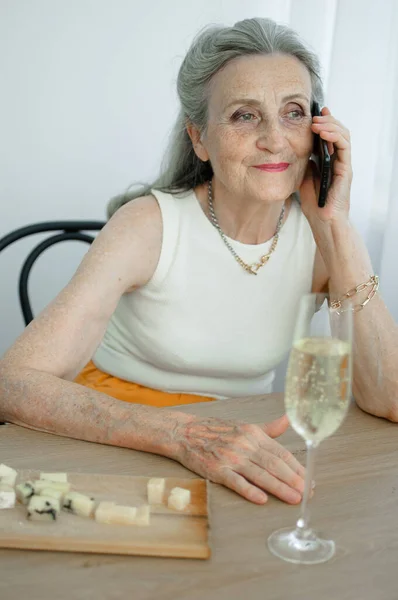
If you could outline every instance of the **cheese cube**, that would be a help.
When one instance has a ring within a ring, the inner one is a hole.
[[[179,510],[179,511],[183,510],[187,507],[190,502],[191,494],[190,490],[178,487],[176,487],[171,490],[168,500],[168,507],[175,510]]]
[[[105,509],[116,506],[116,503],[112,501],[103,501],[99,503],[98,508],[101,507],[101,509]]]
[[[90,498],[89,496],[76,492],[67,492],[62,502],[62,509],[77,515],[85,517],[90,517],[94,511],[95,502],[94,498]]]
[[[71,484],[67,482],[56,482],[45,480],[35,480],[33,484],[35,494],[40,494],[43,489],[50,488],[66,493],[70,490]]]
[[[30,500],[28,505],[27,514],[28,519],[32,520],[51,521],[55,521],[59,515],[60,509],[60,503],[58,499],[52,498],[48,496],[38,496],[34,495]]]
[[[162,504],[165,486],[165,478],[150,478],[147,484],[148,503],[151,505],[158,504]]]
[[[50,487],[48,488],[41,489],[39,495],[42,496],[48,496],[56,499],[60,501],[61,502],[65,494],[63,491],[54,489]]]
[[[4,464],[0,464],[0,484],[5,484],[14,487],[17,476],[17,471],[8,466]]]
[[[0,484],[0,509],[12,508],[15,506],[16,494],[14,488],[6,484]]]
[[[122,506],[107,502],[101,502],[95,512],[95,519],[97,522],[109,524],[126,524],[130,525],[135,524],[135,522],[137,511],[136,507]]]
[[[42,480],[54,482],[62,482],[66,483],[67,481],[67,474],[65,473],[47,473],[41,472],[40,475],[40,480]]]
[[[138,506],[135,521],[136,525],[143,526],[149,526],[150,524],[150,506],[148,505],[143,505],[139,507]]]
[[[17,498],[22,504],[27,505],[31,497],[35,494],[34,486],[33,482],[27,481],[17,485],[15,489],[16,489],[16,494]]]

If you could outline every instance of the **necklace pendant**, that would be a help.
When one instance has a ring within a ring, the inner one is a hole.
[[[212,183],[210,179],[208,183],[208,205],[212,224],[218,231],[225,245],[235,258],[235,259],[241,266],[245,270],[249,273],[257,276],[259,269],[267,263],[275,249],[278,242],[280,229],[281,229],[285,212],[285,207],[283,205],[277,225],[270,250],[267,254],[262,256],[259,262],[251,265],[247,264],[238,256],[229,243],[226,238],[225,235],[221,229],[214,211],[212,193]]]
[[[252,273],[257,275],[260,268],[264,266],[268,261],[270,257],[269,253],[268,255],[261,256],[260,262],[250,265],[250,270]]]
[[[250,273],[255,274],[253,275],[258,275],[258,271],[259,269],[262,265],[258,263],[257,264],[249,265],[249,269]]]

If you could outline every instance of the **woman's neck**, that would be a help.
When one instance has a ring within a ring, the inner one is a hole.
[[[260,244],[269,240],[274,236],[283,206],[285,205],[284,221],[286,221],[291,205],[292,197],[284,201],[274,201],[268,204],[263,202],[250,201],[246,198],[240,198],[228,193],[226,189],[213,180],[212,189],[212,195],[214,211],[218,222],[224,234],[234,240],[247,244]],[[211,221],[208,198],[208,184],[206,183],[195,188],[195,193],[207,218]]]

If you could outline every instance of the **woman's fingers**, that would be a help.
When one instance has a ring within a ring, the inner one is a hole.
[[[273,421],[261,426],[263,430],[269,438],[274,438],[278,437],[284,433],[287,429],[289,425],[289,421],[288,420],[287,415],[283,415],[283,416]]]
[[[313,132],[319,134],[321,138],[325,140],[328,145],[329,153],[332,154],[337,150],[337,157],[341,160],[344,165],[351,165],[351,142],[350,133],[348,129],[330,114],[330,110],[324,107],[322,116],[313,118],[313,122],[311,126]]]
[[[350,133],[348,129],[338,120],[332,116],[331,112],[327,107],[323,107],[322,114],[319,118],[318,116],[313,117],[312,129],[315,133],[319,133],[321,128],[327,130],[329,126],[335,127],[340,131],[342,135],[349,144],[350,142]],[[331,156],[335,151],[333,141],[327,140],[328,149]]]
[[[244,477],[231,469],[225,469],[223,476],[220,480],[220,482],[248,500],[257,504],[264,504],[268,499],[267,494],[256,486],[252,484]]]
[[[253,463],[249,462],[240,467],[239,474],[243,476],[247,481],[252,483],[259,488],[266,490],[282,500],[290,504],[298,504],[302,498],[302,494],[285,483],[263,468]]]
[[[324,114],[321,116],[314,116],[313,119],[313,124],[322,124],[332,123],[339,127],[344,133],[344,136],[348,139],[346,140],[350,141],[350,132],[348,128],[343,125],[345,124],[342,123],[334,117],[329,113],[328,115]]]
[[[299,475],[294,469],[281,459],[272,454],[271,454],[264,460],[261,456],[251,459],[252,463],[264,470],[274,477],[281,481],[300,494],[304,493],[304,476]]]
[[[289,467],[295,473],[300,477],[303,478],[305,477],[305,469],[300,463],[294,456],[294,455],[276,441],[265,438],[261,444],[261,448],[264,452],[264,456],[263,460],[266,461],[268,460],[270,456],[274,458],[279,459]]]
[[[289,427],[286,415],[270,423],[262,426],[218,419],[198,419],[191,423],[184,436],[185,444],[180,460],[188,468],[213,481],[224,484],[245,498],[257,504],[264,504],[267,499],[266,490],[292,505],[300,502],[304,486],[304,469],[292,454],[272,438],[280,435]]]
[[[351,145],[349,140],[341,129],[333,123],[327,124],[313,124],[312,128],[314,132],[319,134],[322,139],[328,142],[328,147],[331,143],[337,152],[337,157],[343,165],[350,166],[351,164]]]
[[[304,479],[305,475],[305,469],[293,455],[281,445],[278,442],[270,440],[285,432],[289,425],[287,415],[284,415],[278,419],[264,425],[262,428],[267,437],[261,442],[261,448],[271,453],[279,459],[280,459],[280,464],[285,464],[290,468],[289,472],[291,471],[296,474],[301,478]]]
[[[319,133],[321,131],[335,132],[340,134],[349,144],[350,140],[350,136],[348,130],[345,129],[333,122],[317,122],[312,124],[312,129],[315,133]]]

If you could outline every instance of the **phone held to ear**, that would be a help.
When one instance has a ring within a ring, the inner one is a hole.
[[[327,142],[320,137],[319,134],[314,134],[314,138],[313,157],[314,161],[317,165],[321,178],[320,188],[318,200],[318,207],[324,207],[326,203],[327,194],[331,184],[332,176],[332,170],[331,157],[328,148]],[[312,116],[321,116],[320,107],[317,102],[313,102],[312,109]]]

